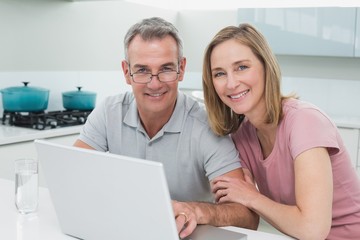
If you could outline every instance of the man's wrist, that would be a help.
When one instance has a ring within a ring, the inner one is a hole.
[[[197,223],[200,224],[211,224],[213,219],[215,219],[210,215],[213,215],[211,210],[211,206],[209,205],[214,205],[210,203],[196,202],[191,202],[190,204],[194,210],[195,214],[197,218]]]

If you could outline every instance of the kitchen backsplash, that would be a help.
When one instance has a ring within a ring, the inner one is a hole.
[[[285,93],[295,92],[302,100],[311,102],[319,107],[329,115],[336,118],[353,118],[360,119],[360,108],[358,105],[360,102],[360,80],[347,80],[308,78],[298,78],[284,77],[282,83],[282,91]]]
[[[26,81],[30,82],[29,86],[48,88],[50,92],[48,111],[59,110],[63,110],[62,101],[62,92],[71,91],[75,91],[77,86],[83,86],[82,90],[96,92],[97,94],[97,105],[107,96],[131,90],[130,86],[126,84],[122,71],[74,71],[64,72],[0,72],[0,89],[12,86],[22,86],[22,82]],[[357,106],[360,101],[360,81],[356,80],[305,78],[300,78],[284,77],[282,81],[282,89],[284,94],[294,92],[303,100],[311,102],[318,106],[331,116],[338,117],[360,118],[360,107]],[[201,76],[201,72],[187,72],[184,79],[179,85],[179,89],[202,89]],[[0,97],[0,112],[3,113],[2,100]]]

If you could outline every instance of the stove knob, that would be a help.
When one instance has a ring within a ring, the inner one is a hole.
[[[50,122],[50,127],[52,128],[56,128],[57,126],[57,122],[53,121],[55,122]]]
[[[85,123],[85,118],[83,117],[79,117],[78,120],[78,122],[82,124]]]

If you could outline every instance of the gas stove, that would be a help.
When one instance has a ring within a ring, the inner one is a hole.
[[[5,111],[3,112],[2,123],[4,125],[23,127],[41,130],[51,129],[70,126],[81,125],[85,123],[89,114],[91,113],[91,110],[87,111],[73,110],[62,110],[60,111],[52,111],[44,112],[46,111],[34,112],[15,112]]]

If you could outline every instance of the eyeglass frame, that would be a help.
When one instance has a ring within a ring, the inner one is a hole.
[[[178,67],[177,65],[178,70],[165,71],[161,71],[156,74],[148,73],[131,73],[131,66],[129,62],[127,62],[127,63],[129,67],[129,75],[130,75],[133,82],[139,84],[147,84],[151,82],[153,78],[154,77],[156,76],[159,81],[163,83],[165,83],[174,82],[178,80],[180,72],[179,65],[180,67],[180,62],[178,62]],[[159,74],[163,73],[167,73],[165,72],[176,72],[177,76],[176,79],[175,79],[171,81],[161,81],[159,77]],[[135,81],[133,75],[135,74],[140,74],[149,75],[149,80],[146,82],[137,82]]]

